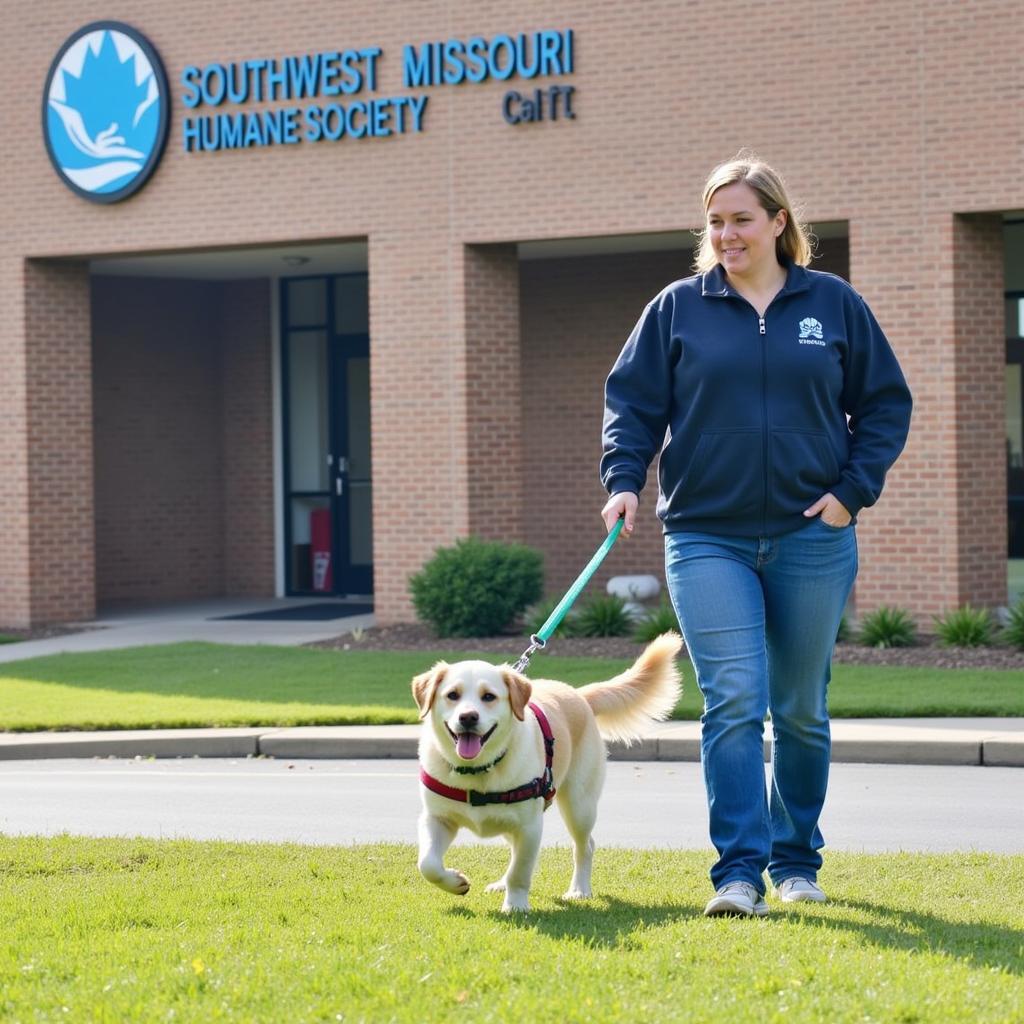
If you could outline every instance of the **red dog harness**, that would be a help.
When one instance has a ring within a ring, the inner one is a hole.
[[[473,806],[493,804],[511,804],[541,797],[545,802],[544,810],[549,807],[555,795],[552,768],[554,745],[554,737],[546,716],[537,704],[531,702],[527,704],[536,717],[543,736],[546,754],[544,774],[526,784],[511,790],[499,792],[485,792],[461,789],[446,785],[428,774],[424,768],[420,768],[420,780],[425,787],[437,794],[461,803],[468,803]]]

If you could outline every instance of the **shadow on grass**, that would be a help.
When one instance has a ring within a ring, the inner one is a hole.
[[[947,956],[973,967],[993,968],[1019,976],[1024,975],[1024,929],[982,922],[957,922],[920,911],[905,910],[867,901],[844,899],[831,902],[832,913],[828,916],[800,915],[802,925],[831,930],[840,929],[861,934],[874,945],[910,952],[932,952]],[[884,924],[837,916],[845,908],[885,919]]]
[[[1024,929],[981,922],[954,922],[936,915],[857,900],[833,900],[827,907],[807,913],[804,908],[773,908],[770,916],[756,921],[731,920],[734,927],[775,927],[798,924],[802,927],[856,933],[876,947],[909,953],[934,952],[974,968],[1000,970],[1016,976],[1024,975]],[[632,934],[639,929],[689,923],[703,918],[702,904],[678,902],[660,904],[636,903],[611,897],[599,897],[583,902],[560,900],[557,908],[532,910],[527,914],[506,915],[496,908],[481,915],[526,930],[534,930],[556,939],[582,940],[590,946],[617,949],[629,948],[633,943]],[[447,912],[453,917],[477,919],[481,912],[465,906],[451,906]],[[843,915],[844,909],[884,920],[880,923]]]
[[[482,916],[511,926],[539,932],[552,938],[582,941],[590,946],[619,949],[631,947],[631,935],[638,929],[668,925],[700,917],[703,908],[695,904],[675,903],[656,904],[636,903],[602,895],[586,901],[558,900],[558,907],[550,909],[533,909],[527,914],[504,914],[497,908],[485,911]],[[478,918],[479,912],[465,906],[453,906],[446,911],[453,916],[463,918]]]

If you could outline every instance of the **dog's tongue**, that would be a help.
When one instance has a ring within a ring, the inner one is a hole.
[[[459,757],[465,760],[470,760],[476,757],[479,753],[482,746],[481,737],[474,733],[460,733],[457,737],[457,743],[456,747]]]

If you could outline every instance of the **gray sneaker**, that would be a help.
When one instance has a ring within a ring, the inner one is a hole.
[[[768,905],[753,884],[742,881],[734,881],[724,885],[717,890],[716,894],[708,903],[704,911],[704,916],[766,916],[769,912]]]
[[[807,901],[821,903],[827,902],[827,896],[815,882],[802,877],[790,877],[780,882],[775,888],[777,894],[782,902],[803,902]]]

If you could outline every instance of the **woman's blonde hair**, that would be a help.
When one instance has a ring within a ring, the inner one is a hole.
[[[735,158],[716,167],[709,175],[703,191],[703,207],[706,216],[713,194],[723,187],[740,182],[745,183],[757,194],[760,204],[772,218],[782,209],[787,215],[785,228],[776,240],[776,253],[780,263],[794,263],[804,267],[811,261],[813,254],[810,233],[795,214],[781,176],[772,168],[749,152],[742,151]],[[698,273],[707,272],[716,266],[718,260],[712,247],[707,224],[699,233],[700,243],[695,255],[694,266]]]

